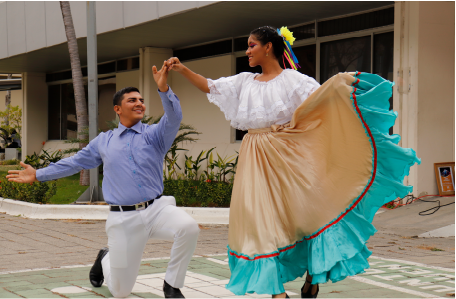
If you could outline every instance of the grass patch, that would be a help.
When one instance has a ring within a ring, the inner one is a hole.
[[[68,204],[73,202],[77,200],[89,186],[80,186],[79,183],[80,175],[78,173],[71,176],[63,178],[57,180],[57,191],[55,195],[50,199],[50,204]],[[102,179],[102,175],[100,175],[100,179],[99,184],[101,187]]]
[[[436,248],[435,246],[431,246],[421,245],[422,246],[417,246],[417,248],[425,250],[436,251],[445,251],[442,249]]]
[[[57,191],[55,195],[50,199],[49,204],[68,204],[76,201],[89,186],[79,186],[79,173],[78,173],[71,176],[63,178],[57,180]],[[6,180],[7,171],[13,169],[20,169],[20,166],[0,166],[0,180]],[[100,180],[99,185],[101,186],[103,177],[104,176],[100,175]]]
[[[430,250],[432,251],[445,251],[443,249],[435,248],[435,247]]]

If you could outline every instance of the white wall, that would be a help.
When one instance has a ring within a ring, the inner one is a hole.
[[[190,150],[187,152],[182,152],[179,162],[182,166],[184,155],[196,157],[202,150],[208,150],[215,146],[214,155],[217,151],[222,157],[228,155],[228,156],[235,155],[235,151],[239,151],[240,142],[233,142],[232,138],[233,130],[223,114],[217,106],[209,102],[206,95],[191,84],[182,76],[176,73],[172,78],[171,85],[175,94],[179,97],[183,113],[183,123],[194,126],[202,134],[197,137],[199,140],[195,143],[191,143],[183,144],[182,147]],[[226,55],[216,57],[203,59],[183,63],[193,71],[207,78],[216,79],[223,77],[230,76],[235,73],[234,68],[234,56],[230,55]]]
[[[104,84],[98,86],[98,91],[99,95],[98,100],[98,108],[99,112],[98,119],[98,125],[99,129],[103,131],[107,131],[108,129],[107,121],[110,121],[116,118],[116,115],[113,108],[113,96],[116,91],[116,84]]]
[[[11,105],[14,106],[19,106],[22,110],[23,106],[23,91],[21,90],[12,90],[11,93]],[[5,101],[6,91],[0,91],[0,111],[4,111],[5,109]]]
[[[45,79],[45,74],[37,73],[24,73],[23,76],[23,117],[22,140],[22,159],[25,159],[26,155],[30,155],[35,152],[39,153],[43,146],[43,142],[47,140],[48,126],[48,88]]]
[[[418,152],[422,162],[419,168],[418,179],[418,193],[427,192],[431,194],[439,194],[434,173],[434,163],[443,162],[455,162],[454,146],[455,142],[454,128],[455,110],[455,2],[434,1],[434,2],[420,2],[419,12],[418,61],[419,68],[418,79],[418,123]]]
[[[66,38],[59,1],[6,1],[0,3],[0,55],[0,59],[51,46],[66,42]],[[212,4],[215,1],[97,1],[96,13],[97,19],[97,34],[122,29],[142,23],[151,21],[178,13]],[[86,37],[87,32],[86,21],[86,1],[70,1],[73,21],[77,38]]]
[[[395,6],[394,77],[396,84],[393,91],[395,110],[398,110],[399,116],[395,126],[394,131],[402,136],[401,146],[415,149],[418,156],[423,161],[421,165],[412,167],[410,174],[405,183],[414,186],[414,195],[433,194],[438,194],[437,186],[434,172],[434,163],[455,161],[454,103],[455,99],[454,86],[455,78],[454,71],[455,57],[454,2],[445,2],[441,1],[427,2],[413,1],[409,2],[396,2]]]
[[[116,91],[117,91],[123,88],[128,87],[130,86],[139,88],[139,76],[140,72],[139,70],[136,70],[132,71],[116,73]]]

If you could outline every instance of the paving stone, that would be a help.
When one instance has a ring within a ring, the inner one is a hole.
[[[11,292],[3,291],[0,290],[0,298],[24,298],[20,296],[12,293]]]

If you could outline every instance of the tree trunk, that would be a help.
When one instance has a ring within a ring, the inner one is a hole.
[[[60,5],[67,38],[71,64],[73,83],[75,98],[78,133],[78,139],[83,140],[88,140],[87,132],[88,124],[88,119],[87,106],[83,82],[77,42],[73,23],[69,1],[60,1]],[[90,182],[89,170],[82,170],[80,174],[80,185],[88,186]],[[88,144],[82,143],[78,144],[80,149],[84,148]]]
[[[6,127],[9,126],[9,110],[11,102],[11,92],[9,89],[7,92],[6,90],[5,101],[5,106],[7,114],[4,119],[5,125]],[[8,74],[7,77],[7,79],[12,79],[12,74]]]

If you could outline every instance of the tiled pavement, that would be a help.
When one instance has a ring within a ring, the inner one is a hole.
[[[76,298],[80,297],[91,298],[112,297],[106,287],[92,288],[87,278],[89,270],[99,248],[105,246],[107,242],[103,221],[34,220],[0,214],[0,298]],[[366,273],[334,284],[329,283],[321,286],[320,297],[395,297],[454,297],[454,269],[455,256],[454,249],[454,237],[444,238],[417,238],[403,230],[383,227],[380,222],[377,226],[379,232],[370,239],[368,245],[376,257],[370,259],[371,267]],[[188,298],[213,297],[228,297],[233,295],[223,287],[230,275],[226,260],[227,226],[203,226],[201,231],[195,256],[191,263],[183,292]],[[138,280],[131,296],[149,298],[162,296],[162,281],[172,243],[164,241],[149,241],[146,247]],[[302,278],[286,284],[287,291],[291,297],[296,297],[303,282]]]
[[[319,298],[364,298],[368,297],[383,298],[410,298],[449,297],[454,296],[454,270],[395,260],[374,257],[369,259],[371,266],[365,274],[358,275],[336,283],[329,283],[321,287]],[[84,267],[78,267],[17,272],[0,275],[0,298],[96,298],[112,296],[105,285],[100,288],[93,288],[87,279],[90,266]],[[226,261],[227,255],[216,256],[194,257],[189,266],[185,286],[182,291],[187,298],[230,297],[235,296],[223,286],[228,282],[230,272]],[[150,259],[143,261],[137,281],[129,298],[159,298],[164,296],[162,290],[164,275],[168,259]],[[305,279],[301,278],[285,285],[286,291],[292,298],[297,296]],[[267,295],[250,294],[242,297],[250,298],[255,297],[271,297]]]

